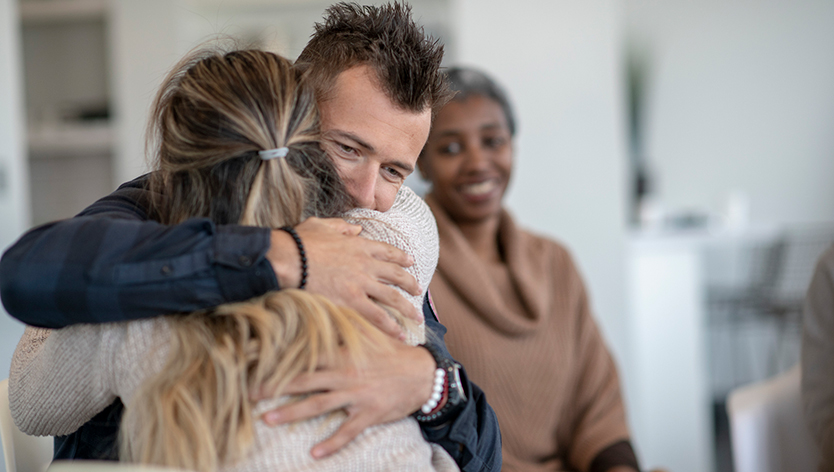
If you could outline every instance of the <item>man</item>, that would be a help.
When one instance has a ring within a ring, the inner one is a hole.
[[[170,228],[147,220],[147,193],[142,180],[136,180],[90,207],[75,218],[37,228],[24,235],[0,260],[0,293],[7,311],[27,324],[55,328],[81,322],[123,321],[173,312],[185,312],[254,297],[272,289],[299,286],[301,270],[295,241],[282,231],[234,226],[218,227],[205,220],[192,220]],[[415,163],[428,134],[433,111],[449,97],[439,70],[443,47],[426,38],[410,17],[410,8],[395,4],[374,8],[340,3],[330,9],[298,60],[315,85],[321,111],[324,143],[357,206],[386,211]],[[360,373],[326,369],[296,380],[290,388],[293,393],[325,392],[264,415],[265,422],[277,425],[343,408],[349,417],[335,434],[310,452],[320,458],[338,450],[369,426],[403,418],[428,402],[437,365],[450,365],[451,358],[441,339],[444,332],[428,302],[423,309],[427,325],[439,337],[430,348],[404,346]],[[359,229],[338,220],[310,219],[295,228],[307,251],[309,274],[307,289],[354,308],[393,336],[402,334],[372,299],[420,317],[388,283],[414,293],[418,284],[401,268],[409,263],[404,254],[389,246],[356,237]],[[426,419],[423,430],[425,438],[444,447],[464,470],[500,469],[501,457],[497,422],[480,389],[469,382],[461,370],[462,397],[437,406],[437,418]],[[114,404],[72,435],[56,439],[56,458],[95,457],[110,454],[122,404]],[[128,272],[135,275],[128,282],[119,276]]]

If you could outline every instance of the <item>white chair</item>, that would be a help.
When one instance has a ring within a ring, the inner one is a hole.
[[[788,371],[762,382],[737,388],[730,393],[727,404],[735,472],[813,472],[817,470],[820,453],[805,422],[801,403],[800,390],[801,368],[797,365]]]
[[[53,438],[49,436],[39,437],[26,435],[17,428],[12,419],[9,403],[8,378],[0,381],[0,433],[7,472],[44,472],[52,461],[53,453]]]
[[[53,437],[49,436],[40,437],[27,435],[19,430],[14,423],[12,418],[9,404],[8,379],[3,379],[0,383],[0,433],[5,461],[6,472],[156,472],[188,472],[176,469],[130,464],[125,464],[109,461],[60,461],[52,462],[53,454]]]
[[[181,469],[176,469],[152,466],[147,466],[109,461],[56,461],[48,468],[47,472],[188,472]]]

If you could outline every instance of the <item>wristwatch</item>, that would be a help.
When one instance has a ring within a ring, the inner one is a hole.
[[[447,422],[458,412],[465,406],[467,399],[460,377],[460,373],[461,365],[452,360],[443,356],[433,347],[427,344],[422,344],[419,346],[424,348],[431,354],[435,361],[438,369],[442,369],[445,371],[446,385],[445,391],[446,395],[446,403],[438,410],[425,414],[420,410],[414,413],[414,416],[420,424],[427,426],[438,426]]]

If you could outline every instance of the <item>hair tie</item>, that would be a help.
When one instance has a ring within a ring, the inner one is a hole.
[[[268,160],[285,157],[288,153],[289,150],[288,147],[281,147],[275,149],[257,151],[259,155],[262,160]]]

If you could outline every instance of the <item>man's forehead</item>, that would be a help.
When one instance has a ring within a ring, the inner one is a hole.
[[[320,106],[332,101],[343,102],[347,99],[368,97],[372,96],[380,102],[384,102],[385,108],[393,109],[405,114],[421,115],[426,112],[430,113],[431,109],[428,103],[419,112],[402,105],[392,97],[393,93],[380,81],[378,74],[370,64],[358,64],[338,73],[331,82],[329,88],[318,96]]]
[[[327,139],[345,139],[371,153],[381,153],[389,163],[407,171],[412,170],[421,149],[427,138],[431,122],[431,113],[428,108],[422,112],[407,111],[397,106],[375,81],[372,70],[367,66],[359,66],[344,71],[337,78],[333,88],[319,104],[322,117],[322,129]]]

